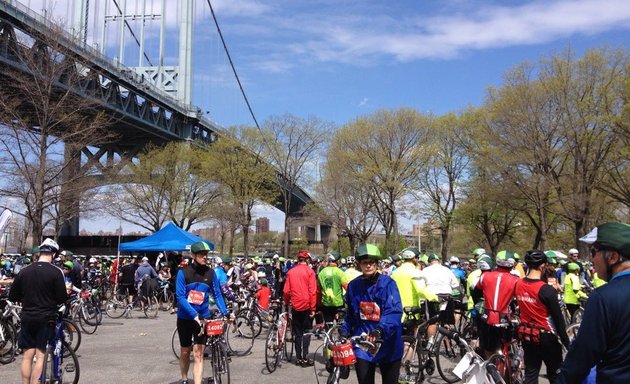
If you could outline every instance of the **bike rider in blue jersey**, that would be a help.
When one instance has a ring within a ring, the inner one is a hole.
[[[202,319],[211,318],[210,299],[225,317],[228,313],[222,294],[219,282],[214,270],[208,266],[207,256],[211,247],[205,242],[201,241],[191,245],[191,252],[193,256],[193,262],[178,272],[176,280],[176,296],[178,304],[177,326],[181,349],[180,358],[181,384],[189,384],[188,375],[191,347],[192,346],[194,360],[193,379],[193,384],[201,384],[203,372],[203,353],[206,340],[206,336],[201,332]]]

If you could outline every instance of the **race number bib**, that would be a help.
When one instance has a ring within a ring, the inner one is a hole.
[[[381,312],[380,308],[376,302],[360,302],[360,319],[365,320],[374,321],[379,322],[381,317]]]
[[[187,301],[192,304],[196,305],[200,305],[203,303],[204,299],[204,293],[199,291],[191,290],[188,295]]]

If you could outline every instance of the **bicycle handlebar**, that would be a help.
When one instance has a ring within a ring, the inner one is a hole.
[[[452,331],[448,329],[443,327],[439,327],[438,330],[438,332],[454,340],[459,343],[461,339],[459,333],[455,331]]]

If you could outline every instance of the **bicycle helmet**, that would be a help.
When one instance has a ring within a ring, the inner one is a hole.
[[[455,263],[459,264],[460,262],[459,258],[455,256],[452,256],[451,258],[450,256],[449,263],[451,263],[451,264]]]
[[[570,262],[567,266],[568,271],[579,271],[580,268],[578,264],[577,263]]]
[[[268,280],[265,278],[260,278],[259,281],[259,283],[263,285],[267,285],[268,284]]]
[[[260,279],[261,278],[266,278],[266,273],[263,271],[258,271],[257,273],[257,277]]]
[[[97,259],[93,257],[89,259],[89,263],[92,264],[96,263],[97,261]]]
[[[311,254],[306,250],[301,250],[297,252],[297,258],[300,259],[307,259],[311,258]]]
[[[481,248],[477,248],[472,251],[472,255],[476,256],[477,257],[482,256],[480,255],[486,254],[486,253],[485,249]]]
[[[74,267],[73,262],[69,261],[67,261],[63,263],[63,267],[70,269],[72,269]]]
[[[416,257],[416,255],[412,250],[406,249],[400,255],[402,259],[406,260],[410,260]]]
[[[493,266],[493,262],[491,257],[490,256],[486,254],[482,254],[477,260],[477,264],[480,270],[485,271],[487,271],[492,270]]]
[[[353,256],[348,256],[346,261],[347,261],[348,266],[349,265],[351,265],[355,263],[355,257]]]
[[[515,265],[515,261],[514,254],[513,252],[507,250],[503,250],[503,251],[498,252],[496,256],[496,264],[501,267],[507,268],[511,268]]]
[[[59,251],[59,245],[53,240],[54,239],[46,238],[39,247],[39,252],[42,253],[49,253],[53,254]]]
[[[544,263],[548,262],[547,257],[541,250],[529,250],[525,255],[525,262],[527,266],[538,266]]]
[[[380,260],[381,258],[381,254],[379,249],[376,245],[364,243],[358,246],[355,255],[357,260],[369,259]]]

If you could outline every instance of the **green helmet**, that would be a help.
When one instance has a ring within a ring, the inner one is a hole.
[[[425,265],[428,265],[429,263],[429,256],[425,254],[420,257],[419,261]]]
[[[580,267],[577,263],[570,262],[567,266],[568,271],[577,271],[581,268]]]
[[[23,259],[25,260],[22,262],[26,265],[31,263],[31,259],[27,257]]]
[[[486,253],[485,249],[481,248],[477,248],[472,251],[472,255],[478,257]]]
[[[381,258],[380,250],[376,245],[364,243],[364,244],[359,245],[355,253],[357,260],[366,259],[371,259],[380,260]]]
[[[498,252],[496,256],[496,264],[501,267],[512,268],[515,264],[515,256],[514,258],[515,253],[507,250],[503,250],[503,251]]]
[[[74,265],[72,261],[67,261],[63,263],[63,266],[69,269],[71,269],[75,266]]]
[[[483,271],[493,270],[492,269],[494,264],[492,259],[489,255],[485,254],[483,254],[478,258],[477,263],[479,268]]]

